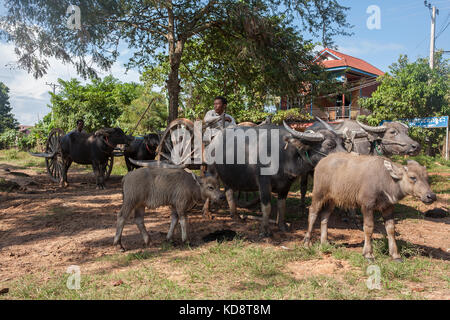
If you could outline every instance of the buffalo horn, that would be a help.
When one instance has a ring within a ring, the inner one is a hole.
[[[383,126],[375,126],[377,127],[366,125],[362,123],[357,120],[355,121],[365,130],[371,132],[377,133],[381,133],[386,131],[387,127],[382,125]]]
[[[324,125],[326,129],[335,133],[336,135],[337,133],[328,123],[324,121],[319,117],[316,116],[315,118]]]
[[[166,162],[162,162],[157,160],[136,160],[129,158],[130,162],[138,166],[143,167],[147,167],[166,168],[178,168],[182,169],[187,167],[187,165],[186,164],[180,165],[171,164]]]
[[[324,140],[324,136],[320,133],[299,132],[291,128],[283,121],[283,124],[286,130],[294,137],[302,140],[313,141],[322,141]]]

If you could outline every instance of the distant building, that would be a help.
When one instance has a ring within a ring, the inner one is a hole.
[[[286,110],[292,108],[303,108],[309,113],[315,116],[331,121],[344,118],[350,118],[354,119],[361,114],[369,114],[368,110],[363,109],[359,106],[358,102],[361,97],[370,97],[379,85],[375,78],[384,74],[384,72],[363,60],[339,52],[325,47],[317,56],[314,61],[321,64],[325,67],[326,71],[331,72],[333,77],[346,84],[349,89],[349,93],[341,95],[333,95],[333,94],[312,99],[312,103],[301,105],[302,97],[281,97],[280,110]]]
[[[18,130],[19,132],[24,134],[27,135],[31,133],[31,128],[32,130],[33,126],[21,125],[19,125]]]

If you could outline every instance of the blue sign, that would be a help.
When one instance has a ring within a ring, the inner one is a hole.
[[[448,126],[449,120],[449,116],[442,116],[438,117],[429,117],[423,118],[405,119],[401,119],[399,120],[405,123],[410,127],[436,128],[447,128]],[[388,120],[384,120],[381,124],[385,122],[391,122]]]

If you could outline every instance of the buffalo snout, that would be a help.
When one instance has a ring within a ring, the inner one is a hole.
[[[432,192],[428,192],[428,193],[421,197],[421,201],[426,204],[430,204],[437,200],[436,195],[436,194]]]
[[[421,148],[419,143],[415,142],[413,142],[410,146],[408,153],[408,155],[413,155],[411,156],[417,155],[420,151]]]

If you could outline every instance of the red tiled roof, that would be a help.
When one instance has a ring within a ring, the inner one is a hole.
[[[340,59],[321,61],[321,62],[325,68],[343,67],[350,67],[379,76],[384,74],[384,72],[363,60],[350,56],[328,48],[324,48],[318,55],[317,60],[323,53],[328,52]]]

